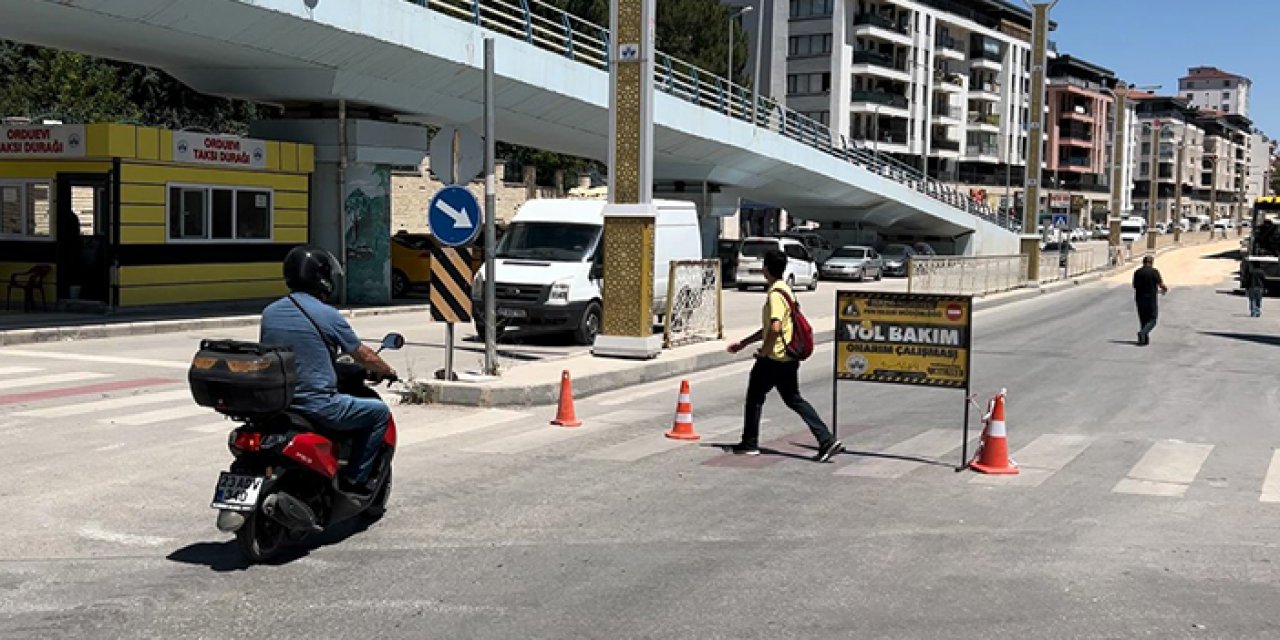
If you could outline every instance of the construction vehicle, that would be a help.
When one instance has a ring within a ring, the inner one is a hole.
[[[1253,207],[1250,225],[1251,234],[1245,247],[1241,267],[1241,274],[1245,273],[1245,268],[1260,269],[1265,275],[1268,295],[1273,295],[1280,292],[1280,196],[1266,196],[1257,199]]]

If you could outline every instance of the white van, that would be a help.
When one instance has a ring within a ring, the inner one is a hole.
[[[515,326],[573,333],[576,343],[592,345],[602,326],[603,213],[607,203],[601,200],[573,200],[535,199],[527,202],[518,209],[495,252],[495,306],[499,326]],[[696,208],[692,202],[657,200],[652,203],[658,211],[654,239],[653,311],[665,309],[670,261],[701,259],[701,237]],[[476,276],[472,291],[475,324],[478,335],[485,335],[482,299],[485,274],[483,267]]]
[[[1121,222],[1120,237],[1120,242],[1128,244],[1137,243],[1145,237],[1147,230],[1146,221],[1139,217],[1130,217]]]

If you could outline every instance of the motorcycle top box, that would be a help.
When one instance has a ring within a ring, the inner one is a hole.
[[[285,410],[292,401],[296,384],[296,368],[295,355],[291,349],[233,340],[202,340],[188,373],[189,386],[196,403],[232,417],[248,417],[269,415]]]

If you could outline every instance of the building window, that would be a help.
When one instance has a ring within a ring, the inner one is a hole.
[[[0,181],[0,238],[42,240],[51,240],[51,212],[50,183],[41,181]]]
[[[273,194],[271,190],[193,185],[168,185],[168,239],[172,241],[270,241],[272,236],[272,214]]]
[[[830,91],[830,73],[805,73],[803,74],[788,74],[787,79],[787,90],[789,95],[813,95]]]
[[[1225,103],[1221,105],[1221,110],[1224,112],[1229,112],[1230,110],[1230,105]]]
[[[1223,91],[1222,94],[1222,100],[1229,100],[1231,97],[1231,93],[1228,91]]]
[[[829,111],[810,111],[806,112],[800,112],[801,115],[825,126],[829,126]]]
[[[827,17],[832,15],[834,0],[791,0],[789,8],[791,18]]]
[[[832,49],[832,34],[813,34],[815,35],[793,36],[788,38],[788,55],[795,57],[812,56],[830,54]]]

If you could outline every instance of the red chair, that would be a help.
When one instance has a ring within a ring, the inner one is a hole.
[[[44,288],[44,281],[53,268],[48,265],[37,265],[26,271],[11,275],[6,296],[6,311],[10,308],[11,297],[14,289],[21,289],[23,293],[24,311],[30,311],[33,305],[35,293],[39,295],[42,310],[48,311]]]

